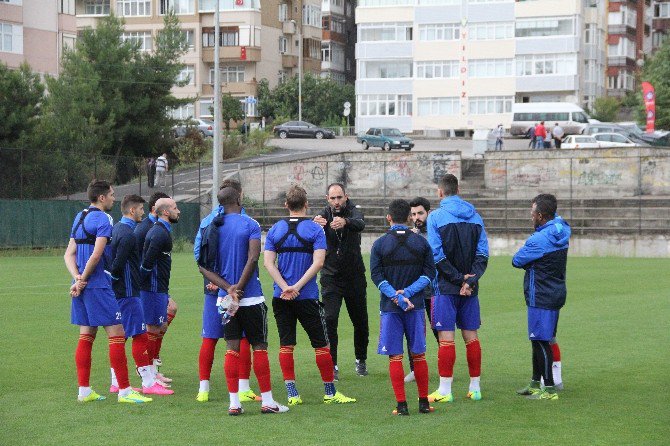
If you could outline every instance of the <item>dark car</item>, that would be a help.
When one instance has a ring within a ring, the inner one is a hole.
[[[663,145],[662,140],[663,132],[646,133],[633,123],[618,124],[612,123],[594,123],[588,125],[583,134],[588,134],[593,135],[599,133],[618,133],[627,137],[636,143],[644,145]]]
[[[366,150],[370,147],[380,147],[384,150],[399,149],[403,149],[406,151],[410,151],[414,146],[414,142],[409,138],[405,136],[396,128],[371,128],[364,134],[362,134],[357,137],[357,142],[361,143],[364,150]]]
[[[280,138],[284,139],[289,137],[306,138],[312,138],[321,139],[325,138],[329,139],[335,137],[334,132],[330,130],[322,128],[310,123],[303,121],[289,121],[273,128],[273,133]]]

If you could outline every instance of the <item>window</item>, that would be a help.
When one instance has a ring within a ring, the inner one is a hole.
[[[303,57],[311,58],[314,59],[321,60],[321,41],[313,39],[303,39]]]
[[[186,120],[194,117],[194,104],[186,104],[184,105],[170,110],[170,114],[173,119],[180,120]]]
[[[117,0],[117,15],[122,16],[151,16],[151,0]]]
[[[514,37],[514,24],[511,22],[489,22],[485,23],[473,23],[468,26],[468,40],[487,40],[510,39]]]
[[[398,116],[412,116],[412,95],[398,95],[398,105],[399,111]]]
[[[405,95],[370,94],[366,95],[358,95],[357,112],[359,116],[401,116],[398,112],[411,113],[411,96]]]
[[[432,61],[416,62],[416,74],[417,78],[431,79],[432,78],[454,78],[458,77],[459,68],[459,64],[457,60],[449,61],[446,60],[442,61]]]
[[[386,60],[384,61],[362,61],[361,63],[360,78],[374,79],[395,78],[412,78],[412,64],[411,60]]]
[[[19,6],[23,5],[22,4],[22,0],[0,0],[0,3],[4,3],[11,4]]]
[[[525,19],[516,21],[516,37],[539,37],[546,36],[569,35],[574,35],[574,22],[573,18],[558,18],[556,19]]]
[[[214,103],[213,98],[205,98],[200,100],[200,117],[212,117],[213,115],[213,109]]]
[[[620,37],[618,43],[608,45],[608,56],[613,57],[627,57],[635,60],[635,42],[626,37]]]
[[[282,36],[280,37],[279,38],[279,50],[280,54],[284,54],[287,53],[288,49],[288,41],[286,37]]]
[[[596,24],[590,23],[585,26],[584,35],[584,43],[588,44],[592,44],[596,43],[597,32],[596,31]]]
[[[417,0],[359,0],[356,5],[361,7],[378,6],[395,6],[410,5],[412,6],[416,4]]]
[[[477,77],[498,77],[513,76],[513,59],[476,59],[470,61],[468,70],[470,77],[476,78]]]
[[[607,88],[613,90],[625,90],[630,91],[634,89],[634,76],[630,73],[626,71],[621,71],[616,75],[612,76],[608,76],[608,84]]]
[[[609,12],[608,17],[608,25],[625,25],[632,28],[635,28],[637,24],[637,12],[622,5],[618,12]]]
[[[181,32],[184,36],[186,41],[189,48],[192,49],[195,47],[195,41],[194,43],[195,35],[195,31],[193,30],[182,30]]]
[[[418,98],[418,116],[445,116],[458,114],[460,110],[460,101],[458,97],[432,97],[428,98]]]
[[[289,19],[289,10],[288,5],[284,3],[285,4],[279,4],[278,9],[279,7],[278,14],[278,18],[280,22],[287,22]]]
[[[239,28],[221,28],[219,40],[220,46],[240,46],[239,39],[240,41]],[[215,36],[213,28],[203,28],[202,35],[202,47],[213,47],[215,44]],[[248,34],[249,30],[247,28],[247,40],[249,36]]]
[[[358,37],[360,42],[373,41],[412,41],[412,23],[376,23],[374,24],[364,24],[358,25]]]
[[[139,49],[142,51],[152,51],[152,36],[150,31],[140,31],[138,32],[124,32],[122,35],[122,41],[131,41],[140,44]]]
[[[652,35],[652,46],[653,48],[657,48],[661,46],[666,39],[667,39],[668,35],[662,32],[654,31]]]
[[[84,11],[86,15],[110,15],[110,0],[85,0],[84,7]]]
[[[307,26],[311,26],[321,28],[322,24],[321,14],[321,10],[319,6],[313,5],[303,5],[303,11],[302,24]]]
[[[330,62],[331,60],[331,48],[329,44],[322,44],[322,61],[325,62]]]
[[[460,24],[456,23],[448,23],[444,24],[437,24],[419,25],[419,40],[424,41],[433,41],[456,40],[460,39]]]
[[[167,14],[170,9],[173,9],[176,14],[194,14],[194,0],[160,0],[159,11],[161,15]]]
[[[62,39],[62,45],[63,49],[67,49],[71,50],[75,48],[76,36],[72,35],[63,34]]]
[[[536,54],[534,55],[528,55],[518,56],[516,60],[516,76],[556,75],[577,75],[576,59],[575,55],[569,54]]]
[[[22,26],[5,23],[0,23],[0,51],[21,54],[23,53],[23,31]]]
[[[250,10],[248,9],[260,10],[260,0],[198,0],[199,8],[199,12],[213,12],[215,9],[216,2],[219,1],[220,11],[241,10]]]
[[[654,17],[657,18],[670,18],[670,3],[658,3],[654,5]]]
[[[71,15],[75,15],[75,1],[73,0],[58,0],[58,12],[64,14]]]
[[[512,104],[514,101],[514,97],[502,96],[492,96],[488,97],[471,97],[469,100],[469,114],[488,114],[511,113],[512,109]]]
[[[177,78],[177,82],[187,81],[185,85],[195,85],[195,69],[194,65],[186,65],[180,72]]]
[[[278,75],[278,83],[281,84],[288,80],[289,76],[290,76],[287,70],[281,69],[283,70],[279,70]]]
[[[242,65],[239,66],[233,65],[229,66],[221,66],[221,83],[236,83],[245,81],[245,67]],[[210,67],[210,84],[214,84],[214,69]]]

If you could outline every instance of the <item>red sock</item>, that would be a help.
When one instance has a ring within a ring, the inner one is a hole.
[[[479,340],[476,338],[466,343],[466,354],[470,377],[479,377],[481,374],[481,348]]]
[[[164,335],[165,333],[162,332],[155,335],[156,337],[154,351],[154,358],[159,358],[160,356],[160,352]]]
[[[132,352],[133,358],[137,367],[143,367],[151,365],[151,361],[148,355],[148,337],[146,333],[142,333],[133,337],[132,344]]]
[[[167,313],[167,325],[169,326],[173,320],[176,316],[176,313]]]
[[[454,341],[439,341],[438,356],[438,372],[440,377],[453,377],[453,370],[456,358],[455,344]]]
[[[199,355],[199,378],[201,381],[210,379],[213,364],[215,349],[218,339],[212,338],[203,338]]]
[[[279,361],[284,380],[291,380],[295,381],[294,359],[293,354],[294,346],[281,346],[279,352]]]
[[[147,332],[147,353],[150,361],[152,361],[157,357],[156,354],[156,343],[158,334]]]
[[[93,343],[95,339],[95,335],[89,334],[80,334],[79,339],[75,353],[75,362],[77,371],[78,383],[79,387],[89,387],[91,364],[91,355]]]
[[[417,354],[412,356],[414,368],[414,372],[415,378],[417,385],[419,398],[426,398],[428,395],[429,377],[427,361],[426,362],[425,354]]]
[[[271,380],[270,369],[267,350],[254,350],[253,355],[253,367],[259,386],[260,393],[271,391]]]
[[[389,357],[389,371],[391,382],[396,399],[397,402],[406,402],[406,397],[404,385],[404,370],[402,362],[403,355],[395,355]]]
[[[239,390],[239,353],[232,350],[227,350],[225,357],[224,368],[227,383],[228,391],[231,393],[237,393]]]
[[[561,352],[558,343],[552,343],[554,344],[550,344],[552,349],[553,357],[553,361],[556,362],[560,362],[561,360]]]
[[[239,378],[248,380],[250,378],[251,368],[251,348],[249,342],[245,337],[240,340],[239,364],[240,368],[239,373]]]
[[[116,375],[119,389],[125,389],[130,387],[127,364],[125,349],[125,336],[109,336],[109,352],[110,364]]]
[[[321,348],[315,348],[316,363],[321,375],[322,381],[325,383],[329,383],[334,381],[334,367],[332,358],[328,347]]]

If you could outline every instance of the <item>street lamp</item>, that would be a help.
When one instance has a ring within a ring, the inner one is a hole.
[[[302,46],[302,26],[300,26],[300,32],[298,33],[299,47],[298,45],[299,50],[298,59],[299,57],[298,75],[299,73],[298,86],[298,97],[299,115],[298,120],[302,122],[302,66],[303,64],[302,59],[303,55]],[[297,32],[298,26],[295,20],[291,20]]]

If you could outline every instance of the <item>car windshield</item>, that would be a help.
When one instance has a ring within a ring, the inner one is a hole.
[[[635,135],[643,135],[644,133],[637,125],[633,124],[628,124],[620,126],[627,130],[632,134]]]
[[[396,137],[400,137],[405,136],[397,129],[383,129],[382,132],[383,135],[386,136]]]

